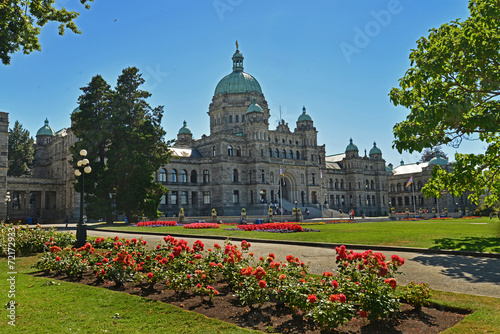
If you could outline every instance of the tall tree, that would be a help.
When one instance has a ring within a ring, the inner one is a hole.
[[[427,196],[439,196],[441,190],[446,189],[456,196],[468,190],[472,191],[471,200],[478,201],[480,196],[486,195],[486,203],[494,203],[499,199],[500,191],[500,53],[500,0],[469,0],[470,17],[463,21],[457,20],[443,25],[437,29],[431,29],[428,38],[423,37],[417,41],[417,47],[410,53],[411,67],[399,81],[400,88],[393,88],[390,93],[391,101],[396,105],[401,105],[410,109],[410,113],[405,120],[395,125],[394,130],[395,137],[394,146],[400,152],[404,150],[420,151],[427,147],[444,144],[459,146],[463,140],[474,139],[483,141],[487,147],[484,153],[470,154],[455,154],[454,172],[447,173],[438,167],[434,168],[431,181],[422,189]]]
[[[30,135],[29,131],[23,128],[19,121],[15,121],[14,128],[9,130],[8,145],[8,168],[7,175],[12,176],[16,176],[29,175],[34,158],[34,139]]]
[[[144,213],[150,217],[156,217],[161,197],[167,189],[159,183],[154,182],[154,174],[157,169],[168,162],[170,155],[167,144],[164,140],[165,130],[160,126],[163,115],[163,106],[152,108],[146,101],[152,94],[138,88],[145,82],[138,69],[134,67],[130,67],[123,70],[117,81],[116,92],[113,102],[113,119],[111,144],[108,151],[110,173],[115,176],[116,194],[116,209],[124,212],[130,222],[137,220],[138,216]]]
[[[439,153],[440,157],[447,159],[449,159],[448,158],[447,154],[442,151],[441,146],[436,146],[432,148],[427,148],[423,150],[421,158],[422,163],[423,162],[427,162],[434,158],[436,155],[437,154]]]
[[[168,145],[164,140],[165,132],[161,126],[163,107],[151,108],[146,100],[151,94],[138,88],[144,81],[136,67],[125,69],[118,79],[116,90],[111,89],[104,79],[97,74],[87,86],[82,88],[83,93],[79,100],[80,107],[72,114],[73,130],[79,140],[72,148],[74,166],[79,159],[79,151],[83,148],[87,150],[93,171],[85,179],[87,213],[90,218],[106,217],[108,222],[112,221],[113,210],[124,212],[130,222],[136,221],[139,216],[145,214],[150,217],[157,217],[158,213],[157,209],[162,196],[167,190],[163,185],[154,182],[154,174],[160,166],[167,163],[170,156]],[[110,199],[110,194],[115,194],[115,206]],[[77,183],[76,190],[80,189],[81,184]]]
[[[50,21],[60,23],[58,29],[60,35],[64,35],[66,28],[77,34],[81,33],[78,29],[73,20],[79,16],[79,12],[69,11],[64,8],[58,9],[54,8],[55,0],[7,0],[0,2],[0,58],[3,64],[10,65],[11,54],[21,50],[26,54],[41,50],[38,37],[43,26]],[[79,0],[86,9],[90,9],[89,3],[94,0]]]
[[[81,159],[79,153],[81,149],[86,149],[88,153],[88,158],[92,163],[92,172],[86,176],[85,180],[86,198],[86,212],[89,218],[97,219],[102,217],[106,218],[107,223],[113,223],[113,209],[110,195],[113,191],[113,186],[107,174],[107,149],[111,140],[111,101],[113,97],[113,92],[110,86],[100,75],[95,75],[87,86],[80,89],[84,92],[79,98],[79,108],[74,111],[71,116],[72,122],[72,130],[76,136],[80,139],[71,149],[73,156],[73,163],[76,167],[76,162]],[[75,188],[80,192],[81,186],[79,177]]]

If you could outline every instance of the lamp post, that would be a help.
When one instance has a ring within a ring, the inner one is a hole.
[[[6,194],[5,198],[6,206],[6,214],[5,223],[8,224],[9,222],[9,203],[11,200],[10,192],[7,191]]]
[[[77,227],[77,247],[83,247],[87,241],[87,234],[86,225],[83,219],[84,185],[84,175],[90,173],[92,169],[89,164],[89,160],[86,158],[87,152],[84,148],[79,153],[82,158],[77,163],[77,169],[75,170],[75,174],[77,177],[81,177],[80,207],[80,214],[79,221]]]

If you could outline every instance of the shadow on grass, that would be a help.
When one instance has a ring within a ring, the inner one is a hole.
[[[442,238],[434,240],[435,246],[429,248],[434,249],[438,249],[455,250],[464,251],[485,252],[489,252],[500,253],[500,237],[464,237],[462,238]]]

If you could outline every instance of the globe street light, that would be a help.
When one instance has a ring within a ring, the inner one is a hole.
[[[86,158],[87,152],[84,148],[79,153],[82,159],[77,162],[77,169],[75,170],[75,174],[77,177],[81,177],[80,207],[80,214],[79,221],[77,227],[77,247],[81,247],[85,245],[87,241],[87,232],[86,225],[83,219],[84,185],[84,175],[90,173],[92,169],[89,164],[89,160]]]
[[[8,224],[9,222],[9,203],[11,200],[10,192],[7,191],[5,198],[6,206],[6,214],[5,223]]]

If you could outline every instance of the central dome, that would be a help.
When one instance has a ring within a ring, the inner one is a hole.
[[[229,93],[245,93],[256,92],[262,94],[261,86],[258,82],[254,77],[247,73],[243,72],[243,60],[244,58],[240,51],[237,49],[232,58],[233,62],[233,72],[229,74],[222,78],[216,87],[215,91],[214,96],[220,93],[224,94]]]

